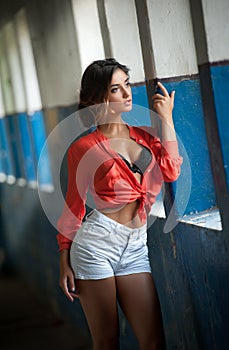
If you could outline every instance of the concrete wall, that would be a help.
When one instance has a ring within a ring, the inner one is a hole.
[[[227,113],[229,105],[228,101],[229,85],[229,66],[228,62],[229,56],[229,48],[227,44],[229,36],[229,27],[227,24],[227,16],[228,2],[225,0],[221,0],[217,2],[211,1],[203,1],[203,8],[204,20],[206,31],[207,50],[208,54],[208,60],[211,64],[211,77],[214,96],[217,120],[219,131],[222,150],[224,167],[226,174],[228,189],[229,187],[229,143],[228,122]]]

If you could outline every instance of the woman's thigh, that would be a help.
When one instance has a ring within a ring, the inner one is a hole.
[[[118,340],[119,329],[117,303],[115,278],[113,277],[97,280],[84,280],[76,279],[76,286],[79,293],[79,298],[87,320],[94,343],[95,342],[100,342],[102,343],[114,339]]]
[[[163,349],[164,345],[163,346],[164,341],[163,330],[161,315],[160,306],[153,280],[151,273],[138,273],[129,275],[121,276],[116,277],[117,294],[118,300],[123,311],[133,329],[134,332],[139,342],[141,349]]]

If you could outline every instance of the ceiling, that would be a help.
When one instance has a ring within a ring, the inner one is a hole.
[[[22,7],[23,7],[26,2],[26,0],[0,0],[0,30],[5,23],[10,20],[15,13]],[[31,1],[33,0],[29,0]]]

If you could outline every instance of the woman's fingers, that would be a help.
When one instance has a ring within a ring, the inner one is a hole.
[[[72,293],[73,292],[75,291],[75,285],[74,278],[73,274],[69,276],[69,287]]]
[[[62,289],[64,293],[70,301],[73,301],[74,300],[69,291],[68,288],[67,278],[60,284]]]
[[[74,298],[78,298],[79,297],[76,290],[75,286],[75,282],[73,274],[72,277],[71,275],[69,279],[69,283],[70,293],[69,291],[70,295]]]
[[[172,91],[170,95],[170,97],[172,101],[171,101],[173,106],[174,106],[175,92],[176,91]]]
[[[77,293],[76,295],[75,288],[74,277],[70,275],[71,276],[67,276],[61,280],[60,281],[60,286],[66,296],[69,300],[73,302],[75,297],[78,297]]]
[[[70,295],[74,298],[79,298],[79,295],[75,292],[76,293],[71,292]]]
[[[152,99],[154,100],[159,99],[157,100],[162,100],[166,99],[166,97],[158,93],[154,95],[153,95]]]
[[[156,83],[158,84],[158,86],[161,90],[164,96],[169,97],[169,94],[167,90],[164,85],[160,82]]]
[[[66,296],[70,301],[74,301],[73,297],[71,295],[68,290],[67,281],[66,283],[61,286],[63,287],[61,287],[63,291]]]
[[[162,93],[157,93],[153,96],[152,97],[154,105],[154,109],[157,113],[161,115],[171,113],[173,109],[174,105],[175,91],[173,91],[169,94],[167,90],[162,83],[158,82],[158,87],[160,88],[161,92]]]

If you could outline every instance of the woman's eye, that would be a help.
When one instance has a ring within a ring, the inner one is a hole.
[[[115,88],[111,89],[111,92],[113,93],[117,92],[118,88]]]

